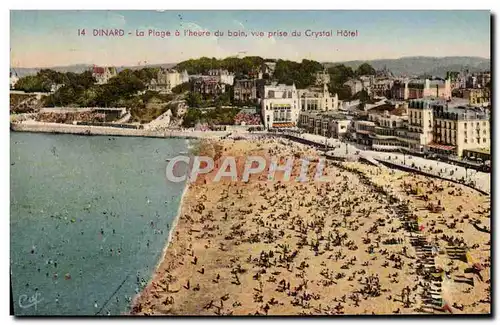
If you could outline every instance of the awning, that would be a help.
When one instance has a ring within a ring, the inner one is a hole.
[[[447,151],[454,151],[455,149],[455,147],[453,146],[444,145],[440,144],[432,143],[428,145],[431,148]]]

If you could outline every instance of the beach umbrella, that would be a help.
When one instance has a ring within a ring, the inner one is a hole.
[[[441,308],[444,311],[448,311],[448,312],[453,314],[453,311],[450,305],[443,299],[443,304]]]

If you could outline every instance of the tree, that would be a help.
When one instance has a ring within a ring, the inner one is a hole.
[[[202,106],[203,101],[201,96],[202,95],[196,92],[190,92],[188,95],[186,100],[189,107],[193,107],[197,108]]]
[[[159,72],[159,68],[148,67],[137,70],[134,70],[133,73],[139,80],[145,84],[150,84],[151,80],[157,78],[158,72]]]
[[[213,58],[203,57],[196,59],[192,59],[184,61],[176,65],[175,68],[179,71],[185,70],[190,74],[204,74],[213,69],[225,69],[233,73],[239,77],[249,75],[260,69],[264,61],[263,58],[256,56],[248,56],[242,58],[234,57],[230,57],[220,60]]]
[[[341,100],[349,100],[351,97],[351,91],[350,87],[346,85],[342,85],[338,86],[330,84],[329,88],[329,92],[333,94],[337,94],[340,101]]]
[[[361,103],[362,102],[366,103],[367,102],[370,100],[370,97],[367,91],[363,89],[363,90],[360,91],[353,96],[353,99],[359,99]]]
[[[172,93],[176,94],[180,94],[191,90],[191,84],[190,82],[186,82],[172,88]]]
[[[41,77],[38,75],[34,76],[26,76],[19,79],[15,85],[15,89],[27,92],[49,92],[51,87],[50,83],[45,79]]]
[[[356,73],[358,76],[367,75],[374,75],[376,74],[376,70],[369,64],[367,63],[363,63],[357,68]]]
[[[279,82],[289,85],[295,83],[297,88],[305,88],[310,86],[314,84],[316,80],[316,73],[322,70],[322,65],[318,62],[304,59],[301,63],[296,62],[287,60],[277,60],[274,74],[274,78],[278,79]]]
[[[198,121],[199,122],[202,118],[202,113],[200,109],[198,108],[194,108],[190,107],[184,116],[182,124],[183,127],[194,127]]]
[[[354,73],[351,67],[348,67],[342,64],[341,64],[328,68],[328,72],[330,75],[331,85],[332,83],[335,87],[339,87],[341,86],[351,78],[354,77]]]

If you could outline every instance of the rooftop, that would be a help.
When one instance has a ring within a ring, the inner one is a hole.
[[[469,106],[457,106],[451,107],[444,105],[434,105],[434,115],[441,118],[459,120],[478,120],[489,119],[489,115],[488,111],[483,109]]]
[[[370,114],[376,114],[381,115],[387,112],[391,115],[401,116],[405,114],[406,113],[406,109],[402,106],[398,106],[388,103],[384,103],[384,104],[377,106],[373,107],[367,111]]]

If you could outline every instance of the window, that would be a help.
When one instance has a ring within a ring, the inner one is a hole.
[[[486,143],[486,138],[483,138],[483,143]]]
[[[468,143],[466,138],[465,140],[464,138],[464,142],[465,144]]]

